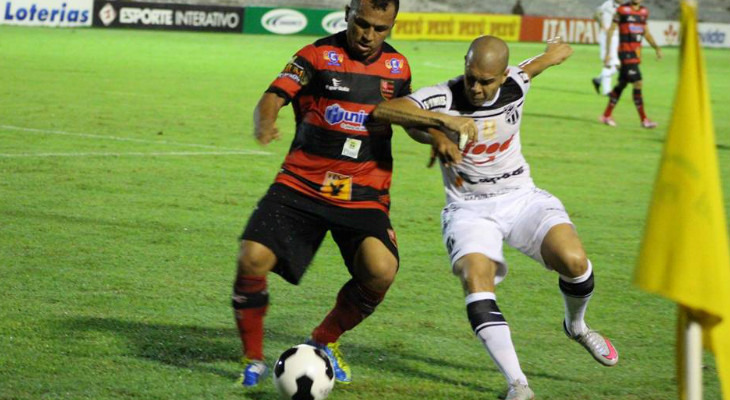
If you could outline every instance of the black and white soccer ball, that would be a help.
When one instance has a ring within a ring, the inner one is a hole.
[[[324,351],[313,346],[305,344],[301,344],[290,348],[283,352],[275,364],[273,381],[282,400],[322,400],[328,397],[335,383],[333,367],[330,360]]]

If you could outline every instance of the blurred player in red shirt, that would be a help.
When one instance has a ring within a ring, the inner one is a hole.
[[[607,33],[607,48],[609,48],[614,30],[619,29],[619,57],[621,64],[618,83],[609,95],[609,104],[599,120],[605,124],[611,126],[617,126],[611,115],[626,85],[630,82],[633,86],[633,99],[641,120],[641,127],[646,128],[654,128],[658,125],[646,116],[644,109],[642,91],[642,78],[639,68],[641,56],[641,47],[642,39],[645,38],[654,49],[658,59],[662,59],[662,52],[647,27],[649,12],[647,8],[641,5],[642,0],[632,0],[617,8],[612,25]],[[606,54],[605,64],[610,63],[610,55]]]

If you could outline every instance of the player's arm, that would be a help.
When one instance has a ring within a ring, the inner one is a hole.
[[[459,134],[460,138],[460,144],[466,140],[473,141],[477,139],[477,126],[471,118],[458,117],[422,109],[412,101],[405,97],[401,97],[386,101],[379,104],[374,110],[372,115],[375,119],[380,121],[403,126],[405,128],[422,128],[420,129],[435,128],[442,129]]]
[[[276,125],[276,121],[279,112],[286,103],[285,99],[274,93],[266,92],[260,99],[254,111],[254,135],[259,144],[265,145],[269,143],[273,140],[277,140],[281,137]]]
[[[524,72],[528,74],[529,78],[532,79],[548,68],[560,64],[569,57],[573,53],[573,49],[568,44],[563,42],[559,37],[548,41],[547,47],[544,53],[523,62],[520,66]]]
[[[406,128],[406,131],[412,139],[420,143],[431,145],[431,157],[427,167],[432,167],[437,156],[446,167],[453,163],[460,163],[462,160],[462,154],[455,142],[449,138],[447,134],[439,129],[431,128],[424,130],[417,128]]]
[[[655,51],[656,53],[657,59],[661,59],[662,57],[662,53],[661,49],[657,44],[647,26],[644,36],[647,41],[652,47]]]
[[[611,50],[610,52],[611,47],[612,37],[614,33],[618,28],[618,24],[614,21],[609,28],[606,34],[606,53],[604,61],[604,65],[608,65],[610,64],[611,56]]]

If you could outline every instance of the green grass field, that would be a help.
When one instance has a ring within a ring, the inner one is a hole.
[[[0,399],[275,399],[272,383],[247,394],[234,387],[240,347],[229,304],[239,234],[258,198],[266,191],[287,151],[294,126],[291,110],[284,110],[279,125],[286,138],[264,149],[252,138],[252,111],[256,100],[294,52],[315,38],[85,29],[0,28]],[[595,267],[597,288],[586,317],[590,325],[611,337],[622,355],[617,368],[601,368],[580,346],[568,340],[561,331],[563,308],[556,277],[526,257],[509,250],[510,275],[498,290],[499,302],[510,324],[523,367],[539,399],[662,400],[677,398],[674,357],[675,305],[637,290],[631,280],[677,81],[678,49],[667,49],[661,63],[648,56],[643,65],[646,110],[661,126],[654,131],[642,130],[628,90],[616,110],[617,129],[595,122],[607,100],[596,95],[588,80],[599,72],[598,47],[577,45],[572,59],[536,78],[527,102],[522,132],[524,150],[538,185],[560,197],[571,213]],[[503,379],[469,328],[458,281],[451,274],[440,236],[439,215],[444,199],[438,169],[425,169],[428,151],[397,129],[394,144],[395,166],[392,219],[398,233],[402,264],[396,284],[374,316],[343,337],[343,347],[353,368],[354,384],[334,390],[331,400],[497,399],[505,390]],[[305,339],[334,302],[335,292],[348,277],[333,242],[327,239],[299,288],[271,276],[272,303],[266,323],[266,354],[270,362],[284,349]],[[725,197],[730,199],[730,59],[728,51],[705,50]],[[415,88],[445,80],[460,73],[466,43],[393,42],[411,60]],[[705,400],[721,399],[712,356],[705,354]],[[511,44],[513,64],[542,51],[540,44]]]

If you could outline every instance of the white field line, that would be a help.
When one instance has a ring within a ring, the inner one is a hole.
[[[149,152],[145,153],[141,152],[87,152],[65,153],[0,153],[0,158],[29,158],[60,157],[122,157],[126,156],[141,157],[174,156],[206,156],[245,155],[268,155],[268,153],[254,152],[242,150],[240,151],[211,151],[189,152]]]
[[[70,136],[97,139],[121,141],[155,144],[189,147],[211,149],[219,150],[220,153],[231,154],[260,155],[271,155],[271,153],[265,151],[251,150],[239,150],[223,148],[216,146],[200,144],[194,144],[174,142],[140,139],[126,137],[90,134],[69,132],[57,130],[52,130],[28,128],[6,125],[0,125],[0,130],[20,131],[29,133]],[[111,155],[118,154],[127,154],[134,155],[134,153],[93,153],[96,154],[107,154]],[[44,153],[47,154],[93,154],[91,153]],[[193,154],[185,154],[181,153],[175,155],[195,155]],[[151,153],[138,153],[141,154],[153,154]],[[23,153],[27,155],[32,153]]]

